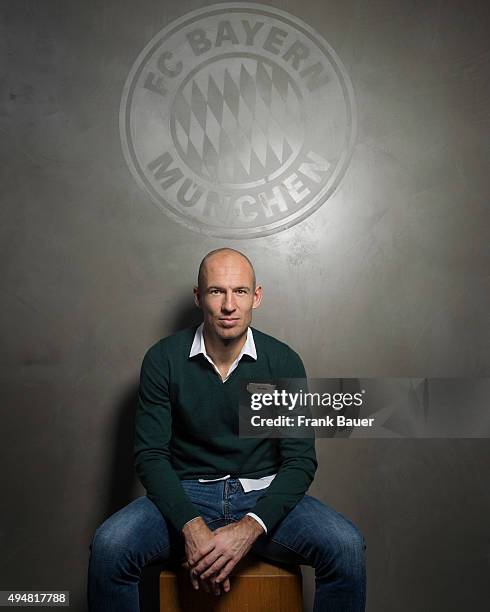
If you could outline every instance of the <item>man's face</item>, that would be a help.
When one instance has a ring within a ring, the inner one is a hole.
[[[238,255],[231,253],[219,253],[210,257],[206,262],[204,270],[202,287],[194,287],[194,298],[197,305],[202,309],[206,331],[225,340],[232,340],[240,337],[245,333],[252,320],[252,310],[258,307],[262,298],[262,290],[260,286],[253,288],[253,273],[247,261]]]

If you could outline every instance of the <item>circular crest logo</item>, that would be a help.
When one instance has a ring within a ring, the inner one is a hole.
[[[138,57],[125,83],[120,110],[120,131],[125,158],[135,179],[162,209],[190,229],[218,237],[241,238],[262,236],[285,229],[304,219],[325,202],[337,187],[347,168],[355,141],[356,111],[351,82],[338,56],[325,40],[299,19],[277,9],[260,4],[224,3],[191,12],[166,27],[152,39]]]

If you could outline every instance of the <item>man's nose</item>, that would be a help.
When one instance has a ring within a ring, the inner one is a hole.
[[[236,304],[235,297],[233,291],[230,290],[226,292],[222,306],[223,310],[230,312],[234,311],[236,308]]]

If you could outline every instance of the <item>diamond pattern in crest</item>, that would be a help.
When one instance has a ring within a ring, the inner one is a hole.
[[[219,61],[194,75],[177,94],[173,104],[172,116],[175,137],[185,162],[198,174],[218,183],[244,183],[262,178],[280,168],[301,145],[303,134],[300,103],[287,74],[282,68],[255,60],[241,58],[236,60]]]

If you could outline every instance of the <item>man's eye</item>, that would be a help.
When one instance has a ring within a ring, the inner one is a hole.
[[[220,290],[216,289],[212,289],[210,293],[213,295],[216,295],[220,293]]]
[[[240,294],[245,294],[246,292],[245,290],[241,289],[237,290],[237,293]]]

